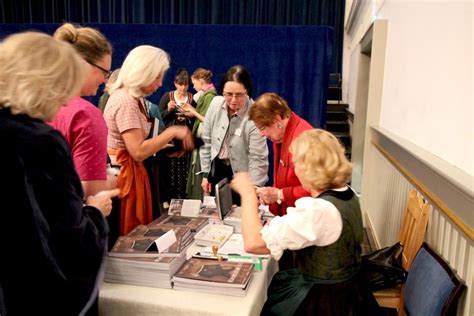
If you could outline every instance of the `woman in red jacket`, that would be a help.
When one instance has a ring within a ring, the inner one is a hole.
[[[286,214],[286,208],[289,206],[294,206],[296,200],[302,197],[311,195],[302,186],[294,171],[294,165],[291,159],[291,155],[289,151],[289,147],[294,139],[298,137],[303,131],[314,128],[309,123],[290,110],[286,101],[281,97],[274,93],[265,93],[259,97],[250,109],[249,116],[253,121],[262,134],[273,142],[274,160],[274,172],[273,187],[263,187],[256,189],[261,202],[268,205],[271,212],[275,215],[281,216]]]

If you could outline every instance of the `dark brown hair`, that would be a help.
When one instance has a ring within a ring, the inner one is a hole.
[[[190,80],[188,72],[185,68],[179,68],[175,75],[174,82],[179,85],[189,85],[189,80]]]
[[[232,81],[237,82],[243,85],[247,91],[247,95],[252,98],[253,90],[253,83],[251,78],[250,73],[244,66],[240,65],[235,65],[228,70],[221,79],[218,92],[222,95],[224,86],[227,82]]]

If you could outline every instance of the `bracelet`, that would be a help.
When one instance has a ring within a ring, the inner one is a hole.
[[[280,189],[278,189],[277,194],[277,204],[279,204],[279,206],[282,202],[282,198],[283,198],[282,194],[282,190]]]

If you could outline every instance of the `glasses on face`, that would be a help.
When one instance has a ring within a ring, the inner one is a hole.
[[[246,96],[247,93],[245,92],[239,92],[235,93],[223,92],[223,96],[228,99],[231,99],[235,97],[237,99],[241,99]]]
[[[105,79],[108,79],[110,76],[112,72],[112,71],[106,69],[102,67],[97,65],[94,63],[87,61],[89,64],[97,68],[103,72]]]

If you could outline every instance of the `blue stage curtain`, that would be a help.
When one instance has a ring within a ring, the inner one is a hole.
[[[112,43],[114,48],[113,69],[119,67],[130,50],[136,46],[144,44],[157,46],[168,52],[171,58],[171,68],[165,78],[163,87],[151,99],[157,103],[163,93],[174,88],[172,80],[177,68],[184,67],[191,73],[198,67],[210,68],[214,74],[214,82],[217,87],[221,76],[229,67],[241,63],[251,72],[255,87],[254,98],[265,92],[276,92],[286,99],[293,110],[317,127],[325,127],[326,98],[328,82],[328,70],[332,60],[333,30],[327,27],[309,26],[256,26],[234,25],[165,25],[119,24],[88,24],[102,31]],[[59,24],[3,24],[0,35],[25,30],[37,29],[52,34]]]
[[[330,70],[331,73],[342,73],[342,59],[345,0],[177,0],[90,0],[86,1],[68,0],[1,0],[0,5],[0,23],[60,23],[64,21],[69,21],[81,24],[92,23],[146,24],[217,24],[240,25],[277,25],[281,26],[300,25],[330,26],[334,28],[334,56]]]
[[[171,58],[171,67],[165,78],[163,87],[150,98],[153,102],[158,103],[162,93],[174,89],[173,78],[177,68],[184,67],[191,73],[198,67],[210,69],[214,74],[214,83],[217,87],[221,77],[227,69],[236,64],[241,64],[248,68],[251,73],[255,88],[253,99],[266,92],[275,92],[287,100],[291,109],[311,123],[315,127],[324,128],[326,123],[326,98],[330,65],[332,60],[333,44],[333,29],[328,27],[310,26],[261,26],[239,25],[154,25],[132,24],[89,24],[89,26],[99,29],[112,42],[114,49],[112,69],[119,67],[130,50],[136,46],[145,44],[157,46],[168,52]],[[0,36],[19,31],[35,29],[52,34],[59,24],[3,24],[0,30]],[[95,105],[101,93],[91,100]]]

